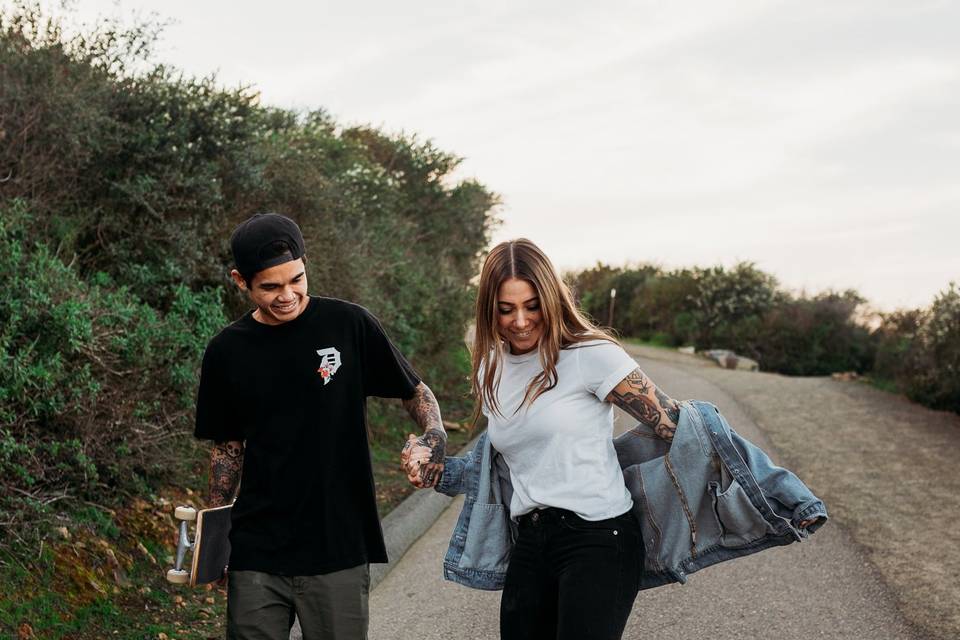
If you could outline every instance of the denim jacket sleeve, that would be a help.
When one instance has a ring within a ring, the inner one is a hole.
[[[794,473],[774,464],[766,454],[727,425],[732,442],[754,477],[771,506],[777,514],[792,521],[795,527],[799,522],[812,517],[818,517],[817,521],[807,528],[807,532],[813,532],[825,522],[826,518],[825,506]]]
[[[479,464],[478,456],[482,454],[479,444],[464,456],[460,457],[449,456],[445,458],[443,471],[440,481],[435,487],[435,491],[451,496],[462,494],[468,492],[468,485],[467,481],[469,470],[475,465]]]

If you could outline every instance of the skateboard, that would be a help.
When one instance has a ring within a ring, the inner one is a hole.
[[[231,525],[231,514],[232,505],[199,510],[188,506],[177,506],[174,515],[180,523],[175,567],[167,572],[167,580],[176,584],[188,584],[192,586],[214,582],[221,578],[228,563],[230,552],[230,544],[228,536]],[[184,567],[184,559],[188,549],[192,550],[189,572]],[[195,521],[193,542],[189,539],[188,522]]]

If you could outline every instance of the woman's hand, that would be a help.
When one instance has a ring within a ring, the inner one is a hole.
[[[424,443],[415,434],[410,434],[401,452],[401,466],[411,484],[418,488],[427,488],[436,483],[427,483],[422,473],[424,465],[429,465],[434,453],[433,449]]]

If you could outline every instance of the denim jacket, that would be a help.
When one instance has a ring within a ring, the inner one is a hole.
[[[685,583],[688,575],[708,566],[769,548],[803,540],[827,520],[825,505],[791,472],[774,465],[765,453],[736,433],[712,403],[688,400],[681,403],[680,420],[672,442],[666,442],[640,425],[616,438],[614,444],[644,541],[645,553],[641,590],[675,582]],[[508,512],[512,492],[507,465],[484,433],[465,457],[448,457],[437,491],[450,495],[466,494],[464,503],[443,564],[445,578],[470,587],[489,590],[502,589],[516,530]],[[796,523],[813,519],[817,521],[801,530]]]

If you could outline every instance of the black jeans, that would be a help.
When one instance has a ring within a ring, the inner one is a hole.
[[[569,511],[550,508],[527,513],[519,520],[519,536],[512,553],[501,600],[500,627],[501,639],[604,640],[620,638],[637,594],[643,559],[643,547],[638,525],[631,512],[603,521],[586,521]]]

